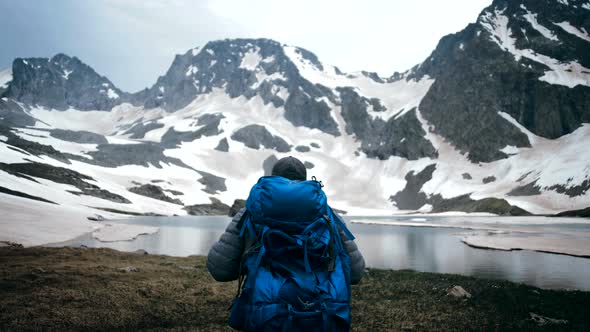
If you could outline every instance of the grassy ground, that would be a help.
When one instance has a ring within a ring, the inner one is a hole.
[[[0,330],[166,330],[223,331],[230,330],[225,325],[229,305],[236,291],[236,283],[217,283],[207,273],[204,257],[190,257],[186,258],[124,253],[108,249],[64,248],[28,248],[0,247]],[[370,270],[360,285],[353,286],[353,331],[480,330],[590,330],[590,293],[541,290],[530,286],[451,275],[396,271]],[[469,299],[459,299],[448,296],[446,289],[459,284],[474,296]],[[553,321],[540,318],[533,319],[531,313],[562,321]],[[137,271],[124,271],[133,266]]]

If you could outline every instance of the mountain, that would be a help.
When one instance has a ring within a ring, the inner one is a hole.
[[[58,54],[50,59],[42,58],[17,59],[13,62],[12,71],[12,79],[2,96],[32,106],[37,106],[60,110],[71,108],[82,110],[109,110],[127,100],[129,96],[116,87],[106,78],[97,74],[91,67],[85,64],[75,57],[70,57],[63,54]]]
[[[40,210],[53,203],[76,212],[107,215],[148,213],[185,215],[190,206],[221,206],[246,197],[251,186],[279,158],[292,154],[305,162],[309,174],[323,181],[332,206],[356,214],[383,214],[408,211],[435,212],[461,211],[519,215],[530,213],[552,213],[590,206],[590,79],[590,2],[569,0],[496,0],[462,31],[443,37],[430,57],[406,72],[384,77],[368,72],[346,73],[322,62],[310,51],[266,39],[233,39],[213,41],[175,57],[168,71],[149,88],[134,94],[126,93],[77,58],[59,54],[50,59],[15,59],[11,70],[0,71],[0,188],[3,206],[24,206]]]

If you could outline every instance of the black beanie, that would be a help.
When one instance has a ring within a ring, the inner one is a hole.
[[[271,174],[274,176],[281,176],[294,181],[306,181],[306,169],[304,165],[301,161],[296,158],[290,156],[281,159],[277,161],[275,165],[273,166]]]

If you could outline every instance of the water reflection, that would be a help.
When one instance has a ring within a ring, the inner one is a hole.
[[[350,228],[357,238],[357,243],[363,254],[369,267],[392,269],[410,269],[420,271],[443,273],[451,273],[497,279],[505,279],[529,284],[545,288],[565,288],[590,290],[590,259],[528,251],[505,251],[474,249],[462,243],[457,234],[465,230],[446,228],[397,226],[360,224],[349,224]],[[124,251],[133,251],[144,249],[150,253],[176,256],[205,255],[214,242],[218,240],[229,221],[227,217],[148,217],[120,222],[156,226],[160,228],[157,234],[140,236],[132,241],[105,243],[100,242],[88,235],[60,244],[73,245],[85,245],[95,247],[108,247]],[[564,228],[576,228],[565,224]]]

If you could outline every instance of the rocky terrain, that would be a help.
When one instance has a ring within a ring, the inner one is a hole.
[[[322,180],[332,206],[356,215],[420,212],[489,212],[504,215],[551,214],[590,207],[590,124],[590,4],[585,0],[496,0],[463,30],[442,38],[430,56],[411,69],[384,78],[369,72],[346,73],[321,61],[311,51],[266,39],[230,39],[214,41],[175,56],[169,69],[150,88],[134,93],[125,92],[77,58],[60,53],[50,58],[15,58],[12,67],[0,72],[0,197],[11,197],[11,206],[21,205],[39,214],[51,203],[93,215],[102,211],[131,214],[185,215],[191,213],[227,213],[235,200],[247,197],[250,188],[280,158],[291,154],[303,160],[309,175]]]

